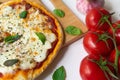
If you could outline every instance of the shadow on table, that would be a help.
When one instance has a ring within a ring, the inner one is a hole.
[[[53,71],[57,65],[62,59],[63,57],[64,59],[64,55],[68,48],[66,47],[64,48],[62,48],[60,52],[58,54],[53,61],[42,74],[35,79],[36,80],[45,80],[46,77],[53,72]],[[51,78],[50,80],[52,80]],[[52,75],[51,74],[51,76],[52,76]]]

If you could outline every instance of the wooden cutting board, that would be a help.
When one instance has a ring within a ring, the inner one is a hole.
[[[75,26],[81,29],[83,33],[83,34],[77,36],[73,36],[68,34],[65,32],[64,31],[65,35],[65,41],[63,46],[66,46],[74,42],[84,36],[84,32],[85,34],[87,32],[87,28],[83,22],[76,17],[78,16],[75,16],[73,12],[64,4],[62,0],[50,0],[53,4],[55,7],[55,8],[63,10],[65,13],[65,17],[61,18],[60,18],[56,16],[55,16],[59,21],[62,27],[63,27],[63,32],[64,30],[67,26],[73,25],[71,26]],[[30,0],[35,2],[36,2],[36,3],[41,5],[47,9],[45,6],[45,5],[42,4],[41,0]],[[10,0],[1,0],[0,2],[5,2]]]
[[[63,1],[64,0],[50,0],[55,7],[55,8],[63,10],[65,13],[65,17],[64,18],[60,18],[56,16],[62,25],[64,29],[68,26],[71,25],[76,26],[76,27],[81,29],[83,33],[86,33],[87,32],[87,28],[83,22],[76,16],[75,15],[65,4]],[[66,41],[65,39],[65,45],[68,45],[72,43],[73,42],[74,42],[84,36],[84,34],[77,36],[73,36],[66,33],[65,32],[65,37]]]

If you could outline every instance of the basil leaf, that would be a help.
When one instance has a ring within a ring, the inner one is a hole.
[[[21,37],[22,36],[17,34],[13,36],[9,36],[4,39],[5,42],[8,43],[12,43],[16,41],[21,38]]]
[[[79,35],[83,33],[80,29],[74,26],[69,26],[65,28],[65,30],[68,34],[75,35]]]
[[[54,79],[52,80],[65,80],[66,74],[65,70],[63,66],[62,66],[56,70],[53,74],[52,78]]]
[[[41,40],[43,44],[45,44],[46,38],[44,34],[39,32],[36,32],[36,34],[40,40]]]
[[[26,18],[27,17],[27,13],[29,12],[25,11],[22,11],[19,15],[20,18]]]
[[[4,63],[5,66],[11,66],[17,63],[18,62],[20,61],[17,59],[9,59],[11,60],[6,60]]]
[[[64,10],[63,12],[61,9],[55,9],[54,8],[53,13],[59,17],[61,17],[61,18],[65,16]]]

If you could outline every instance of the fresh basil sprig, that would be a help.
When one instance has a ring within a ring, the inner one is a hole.
[[[68,34],[73,35],[79,35],[83,33],[84,32],[80,31],[82,30],[74,26],[69,26],[65,28],[65,30]]]
[[[28,13],[27,11],[22,11],[19,15],[20,18],[26,18]]]
[[[44,34],[40,32],[37,32],[35,33],[42,42],[44,44],[45,44],[46,38]]]
[[[19,60],[17,59],[9,59],[11,60],[6,60],[4,63],[5,66],[11,66],[19,62]]]
[[[65,16],[65,14],[63,10],[59,9],[55,9],[54,8],[53,13],[59,17],[61,17],[61,18]]]
[[[7,43],[12,43],[16,41],[21,38],[22,35],[19,35],[17,34],[12,36],[8,36],[3,40]]]
[[[55,80],[65,80],[66,74],[65,70],[63,66],[59,67],[53,74],[52,79]]]

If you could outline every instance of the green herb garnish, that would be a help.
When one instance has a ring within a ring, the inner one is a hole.
[[[63,66],[62,66],[56,70],[53,74],[52,79],[55,80],[65,80],[66,74],[65,70]]]
[[[39,32],[36,32],[36,34],[40,40],[41,40],[43,44],[45,44],[46,38],[44,34]]]
[[[11,60],[6,60],[4,63],[5,66],[11,66],[17,63],[18,62],[20,61],[17,59],[9,59]]]
[[[63,12],[61,9],[55,9],[54,8],[53,13],[59,17],[61,17],[61,18],[65,16],[64,10]]]
[[[83,33],[80,29],[74,26],[69,26],[65,28],[65,30],[68,34],[73,35],[79,35]]]
[[[21,35],[16,34],[16,35],[6,37],[4,40],[6,43],[12,43],[16,41],[21,38]]]
[[[26,18],[28,13],[27,11],[22,11],[19,15],[20,18]]]

